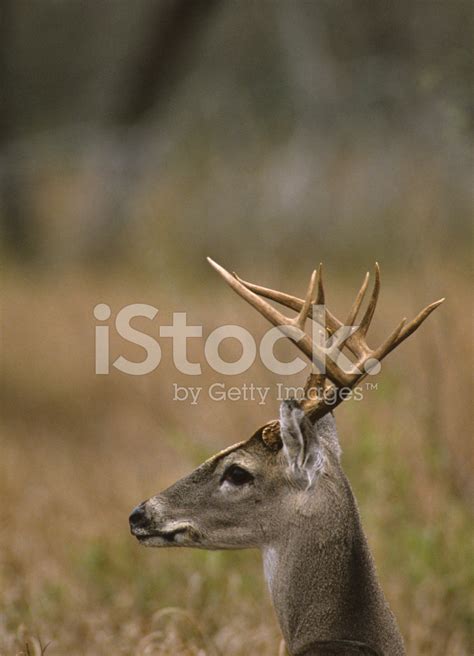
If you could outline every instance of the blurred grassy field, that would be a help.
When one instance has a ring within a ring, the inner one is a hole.
[[[172,311],[187,310],[189,323],[203,323],[205,334],[223,322],[238,323],[261,335],[267,325],[218,281],[210,281],[211,289],[199,285],[200,271],[192,288],[171,278],[150,282],[110,273],[100,277],[72,271],[39,275],[16,270],[4,276],[3,425],[0,446],[0,497],[3,505],[0,538],[0,655],[41,654],[40,641],[49,656],[163,655],[238,656],[278,654],[280,636],[263,580],[258,552],[195,552],[188,550],[145,550],[129,535],[127,517],[134,504],[166,487],[217,449],[244,438],[278,411],[275,397],[263,407],[250,402],[214,402],[203,398],[198,406],[172,401],[172,383],[208,385],[223,378],[205,368],[198,382],[175,373],[167,340],[160,339],[164,357],[157,371],[145,377],[125,376],[116,371],[102,377],[94,375],[94,305],[106,301],[115,312],[129,302],[147,302],[161,309],[153,324],[140,324],[155,336],[159,325],[169,321]],[[388,360],[374,390],[367,390],[363,402],[348,402],[337,411],[344,464],[359,502],[364,523],[385,590],[397,616],[411,656],[467,656],[472,653],[472,518],[467,507],[472,488],[470,355],[472,326],[461,320],[469,303],[469,282],[448,262],[428,264],[422,274],[393,272],[386,274],[372,340],[382,339],[403,315],[413,316],[421,306],[445,294],[449,299],[421,329]],[[350,279],[328,274],[328,304],[343,316],[363,272]],[[278,381],[257,362],[248,373],[229,382],[274,386]],[[307,284],[301,275],[285,283],[282,272],[269,272],[260,281],[296,292]],[[190,357],[203,361],[202,344],[190,347]],[[139,360],[142,351],[131,347],[123,351]],[[112,339],[115,352],[121,344]]]

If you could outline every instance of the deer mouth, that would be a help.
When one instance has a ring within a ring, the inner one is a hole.
[[[149,533],[146,537],[159,537],[163,539],[168,542],[172,542],[175,541],[176,536],[187,532],[187,529],[185,527],[167,531],[153,531]]]
[[[173,545],[178,546],[188,542],[195,541],[196,536],[194,530],[191,530],[191,526],[180,526],[166,530],[159,530],[155,529],[151,530],[138,530],[133,532],[138,541],[146,546],[169,546]]]

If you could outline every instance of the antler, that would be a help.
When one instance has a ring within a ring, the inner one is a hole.
[[[427,306],[407,325],[405,317],[378,348],[370,348],[367,343],[366,336],[374,314],[380,290],[380,266],[375,263],[375,279],[371,297],[360,324],[353,326],[368,287],[369,277],[367,273],[344,324],[324,306],[325,326],[319,325],[326,337],[326,331],[331,335],[326,348],[314,342],[303,330],[308,316],[315,318],[315,307],[324,305],[324,293],[321,265],[312,273],[305,300],[293,296],[244,281],[235,274],[231,274],[211,259],[207,258],[209,262],[235,291],[292,340],[315,366],[305,385],[305,410],[312,419],[321,417],[340,403],[346,396],[340,393],[342,389],[351,389],[369,373],[376,373],[382,359],[415,331],[436,307],[443,302],[443,298]],[[297,312],[297,317],[286,317],[261,297],[275,301]],[[355,357],[355,363],[351,363],[341,352],[343,347],[347,347]],[[350,366],[347,372],[339,363],[342,359]]]

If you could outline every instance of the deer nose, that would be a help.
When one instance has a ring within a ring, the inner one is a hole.
[[[132,512],[129,517],[129,522],[131,530],[144,527],[148,522],[148,520],[145,509],[145,502],[140,503]]]

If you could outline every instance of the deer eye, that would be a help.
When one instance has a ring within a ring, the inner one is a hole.
[[[239,486],[252,482],[254,478],[252,474],[238,465],[232,465],[227,468],[222,477],[222,481],[227,481],[234,485]]]

